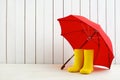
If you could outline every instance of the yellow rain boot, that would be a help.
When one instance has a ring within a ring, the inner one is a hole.
[[[83,56],[84,58],[83,53],[83,49],[74,49],[74,61],[73,66],[68,68],[68,71],[71,72],[80,72],[78,71],[82,68],[83,64]]]
[[[91,73],[93,70],[93,59],[94,53],[93,55],[94,51],[95,50],[84,50],[84,60],[83,67],[80,71],[80,73],[87,74]]]

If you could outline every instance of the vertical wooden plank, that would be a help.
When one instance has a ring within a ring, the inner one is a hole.
[[[7,63],[11,63],[9,64],[14,63],[15,63],[16,59],[15,58],[15,47],[16,49],[15,45],[16,37],[15,38],[16,31],[16,27],[15,22],[16,24],[15,17],[15,3],[16,5],[15,0],[7,0]]]
[[[111,40],[113,45],[113,50],[115,56],[115,30],[114,17],[114,0],[107,0],[107,33]],[[112,62],[115,63],[115,61]]]
[[[44,63],[44,0],[36,0],[36,63]]]
[[[25,45],[26,49],[26,63],[29,63],[27,64],[31,63],[35,63],[35,0],[26,0],[26,47]]]
[[[64,0],[64,16],[67,16],[71,14],[72,12],[72,0]]]
[[[24,61],[24,0],[16,0],[16,63],[22,63],[23,65]]]
[[[66,39],[64,39],[64,62],[66,62],[73,54],[73,49],[72,48]],[[71,5],[72,7],[71,3],[72,5],[71,0],[64,0],[64,16],[67,16],[71,14],[72,12],[72,8]],[[73,60],[72,60],[68,63],[71,64]]]
[[[6,0],[0,0],[0,39],[1,37],[0,42],[0,63],[6,63]]]
[[[89,0],[81,0],[81,15],[89,19],[90,18],[89,11],[90,7],[89,4]]]
[[[72,5],[72,14],[76,15],[80,15],[80,0],[71,0],[72,2],[71,7]]]
[[[99,0],[90,0],[90,19],[95,22],[97,23],[98,19],[97,21],[98,16],[97,13],[98,15],[97,10],[97,6],[98,8],[97,1]]]
[[[54,46],[53,41],[53,0],[44,0],[45,2],[44,6],[45,5],[44,7],[45,11],[44,15],[46,16],[44,16],[45,22],[44,21],[45,34],[44,36],[45,40],[45,45],[44,46],[45,50],[44,48],[45,54],[45,63],[52,63],[53,61],[53,44]]]
[[[116,0],[116,4],[115,2],[116,6],[115,5],[116,13],[115,11],[116,15],[115,13],[116,21],[116,63],[119,64],[120,64],[120,8],[119,10],[120,6],[120,3],[119,5],[120,1],[120,0]]]
[[[61,31],[61,29],[59,24],[57,20],[59,18],[63,17],[63,0],[54,0],[54,63],[57,64],[63,63],[63,39],[61,35],[60,37]]]
[[[106,8],[105,3],[106,5],[105,0],[98,0],[98,22],[106,33]]]

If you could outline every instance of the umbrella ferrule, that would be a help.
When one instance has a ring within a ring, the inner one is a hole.
[[[92,37],[90,35],[87,39],[87,40],[91,40]]]
[[[97,32],[97,30],[95,30],[95,31],[92,35],[87,38],[88,41],[92,39],[92,38]]]

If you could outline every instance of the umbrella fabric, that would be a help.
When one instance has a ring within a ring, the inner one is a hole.
[[[112,44],[109,38],[102,29],[99,24],[97,24],[93,22],[82,16],[74,15],[70,15],[68,16],[67,16],[63,18],[59,18],[58,21],[60,22],[61,30],[61,34],[71,45],[73,49],[80,49],[78,48],[85,49],[94,49],[94,65],[99,65],[104,66],[110,68],[113,58],[114,58],[113,53]]]

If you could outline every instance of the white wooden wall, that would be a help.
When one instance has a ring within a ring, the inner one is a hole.
[[[24,64],[34,63],[32,64],[47,63],[62,63],[66,61],[73,53],[71,46],[69,45],[67,41],[60,36],[60,26],[57,20],[58,18],[66,16],[70,14],[75,14],[84,16],[88,18],[101,25],[103,29],[108,35],[111,39],[113,44],[114,54],[115,56],[114,63],[120,63],[120,0],[0,0],[0,63],[5,63],[9,64],[14,63],[18,64],[19,63]]]

